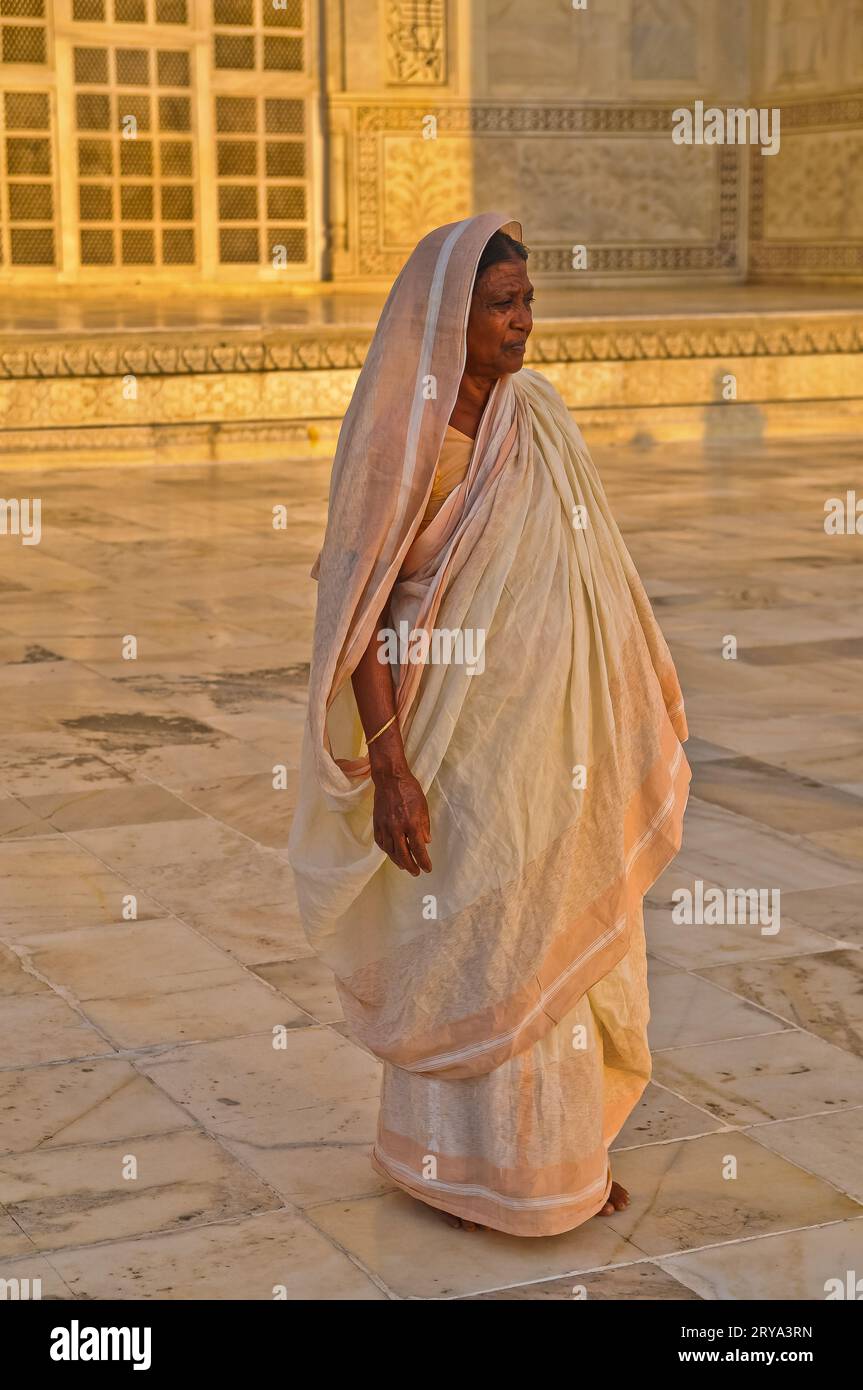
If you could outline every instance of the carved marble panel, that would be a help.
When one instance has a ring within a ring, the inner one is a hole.
[[[596,244],[614,242],[645,244],[673,239],[706,243],[719,237],[719,147],[678,146],[668,138],[605,138],[573,139],[537,136],[530,138],[478,138],[475,151],[476,207],[504,205],[523,220],[526,237],[543,242]]]
[[[802,241],[820,239],[841,240],[859,238],[863,229],[863,129],[854,130],[797,134],[786,139],[777,156],[769,160],[765,174],[763,231],[766,239]]]
[[[769,0],[762,10],[764,65],[762,85],[764,91],[810,91],[815,89],[836,90],[859,83],[863,65],[863,3],[859,0]]]
[[[428,141],[405,135],[388,135],[383,138],[382,159],[383,183],[383,212],[382,245],[388,248],[411,249],[433,227],[468,216],[473,211],[472,175],[475,152],[466,137],[444,137]]]
[[[447,77],[446,57],[447,45],[447,0],[384,0],[387,83],[397,85],[422,86],[443,84]]]
[[[534,255],[532,265],[538,274],[570,274],[573,244],[589,244],[589,273],[733,272],[739,263],[739,192],[745,152],[735,146],[678,146],[671,141],[671,108],[652,104],[622,106],[449,103],[436,106],[437,139],[424,141],[421,128],[429,107],[403,104],[357,105],[353,115],[356,149],[356,221],[352,229],[356,276],[393,277],[418,239],[432,227],[487,207],[504,206],[523,220]]]
[[[834,97],[782,103],[782,143],[778,154],[765,159],[754,149],[750,155],[749,267],[754,277],[801,275],[811,277],[863,276],[863,96]]]

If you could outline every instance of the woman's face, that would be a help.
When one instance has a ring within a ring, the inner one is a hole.
[[[483,274],[473,292],[467,327],[467,358],[465,370],[472,375],[496,379],[507,373],[517,372],[523,366],[525,346],[533,325],[532,313],[533,287],[528,277],[526,262],[517,257],[491,266]]]

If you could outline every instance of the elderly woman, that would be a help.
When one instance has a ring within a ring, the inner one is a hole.
[[[372,1163],[391,1182],[465,1226],[482,1225],[518,1235],[553,1235],[626,1205],[629,1197],[611,1177],[607,1151],[651,1077],[642,896],[679,848],[690,773],[681,745],[688,733],[675,669],[580,433],[557,392],[540,373],[522,368],[534,301],[519,225],[491,212],[434,230],[416,247],[389,295],[342,427],[333,469],[326,534],[315,568],[318,598],[298,804],[289,849],[307,938],[334,971],[350,1035],[383,1062],[380,1116]]]

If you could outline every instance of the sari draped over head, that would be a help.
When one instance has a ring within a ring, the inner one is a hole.
[[[484,409],[466,473],[428,524],[420,529],[465,364],[467,322],[477,263],[488,238],[501,227],[522,233],[502,214],[488,213],[437,229],[420,242],[393,285],[343,423],[333,466],[326,533],[314,570],[318,592],[298,802],[288,846],[303,924],[311,945],[334,970],[350,1036],[381,1059],[402,1108],[436,1081],[525,1077],[554,1031],[577,1017],[586,997],[643,940],[642,897],[679,848],[690,773],[681,745],[688,735],[681,694],[671,658],[582,437],[559,394],[540,373],[526,369],[497,379]],[[373,840],[373,785],[351,679],[389,594],[388,628],[411,636],[392,668],[407,761],[429,800],[432,872],[413,877],[395,866]],[[487,1184],[455,1157],[441,1192],[412,1181],[414,1160],[433,1139],[422,1132],[392,1137],[389,1173],[431,1204],[462,1211],[455,1194],[463,1182],[504,1202],[490,1215],[483,1196],[467,1203],[477,1219],[535,1235],[565,1228],[598,1209],[607,1172],[578,1189],[583,1205],[517,1220],[511,1202],[549,1202],[557,1187],[582,1180],[558,1154],[543,1178],[532,1159],[525,1193],[520,1158],[485,1157]],[[644,1074],[600,1126],[596,1149],[601,1150],[647,1082]]]

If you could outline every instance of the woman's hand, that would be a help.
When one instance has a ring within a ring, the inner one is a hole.
[[[408,769],[378,774],[373,781],[375,786],[373,820],[375,842],[391,859],[396,866],[406,870],[413,876],[419,876],[420,871],[430,872],[432,867],[425,845],[430,842],[430,821],[427,801],[419,783]]]

